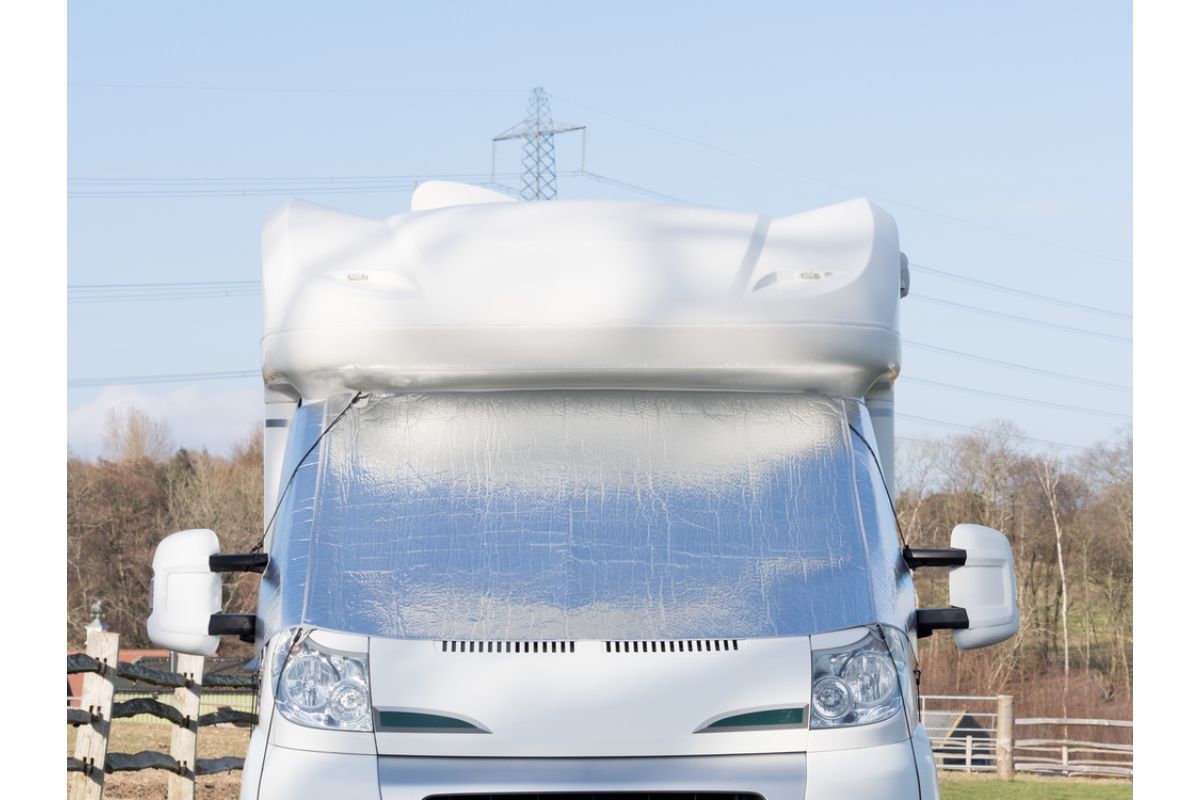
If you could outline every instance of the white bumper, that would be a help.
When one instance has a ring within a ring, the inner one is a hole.
[[[769,800],[937,800],[937,787],[932,773],[922,775],[920,791],[912,746],[908,741],[879,746],[830,752],[648,758],[557,758],[553,759],[412,757],[325,753],[267,746],[261,775],[251,766],[246,772],[242,800],[299,800],[329,798],[340,800],[424,800],[431,795],[552,792],[721,792],[757,794]]]

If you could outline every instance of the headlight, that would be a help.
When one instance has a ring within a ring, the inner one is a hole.
[[[288,648],[289,638],[281,644],[281,651],[275,661],[277,685],[276,707],[286,719],[305,726],[330,729],[368,731],[372,730],[371,709],[366,655],[329,652],[321,649],[308,638]]]
[[[895,715],[900,709],[903,702],[897,665],[886,643],[873,633],[853,644],[846,647],[813,651],[813,682],[811,728],[845,727],[883,721]]]

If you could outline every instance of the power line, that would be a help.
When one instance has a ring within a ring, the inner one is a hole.
[[[123,190],[103,189],[69,193],[69,197],[133,197],[262,196],[273,195],[387,192],[414,189],[421,181],[435,178],[490,184],[492,176],[458,174],[438,176],[412,176],[407,183],[381,185],[377,184],[353,186],[303,186],[202,189],[143,189]],[[1013,287],[973,278],[921,264],[913,264],[914,269],[969,284],[1120,319],[1132,319],[1130,315]],[[917,299],[1000,318],[1121,342],[1130,342],[1128,338],[1097,332],[982,308],[921,294],[913,294]],[[689,203],[686,199],[588,170],[581,170],[562,174],[571,177],[582,177],[638,194],[672,202]],[[261,180],[271,182],[301,181],[301,178],[270,178]],[[363,180],[359,178],[325,178],[329,181]],[[510,179],[522,176],[517,173],[494,176]],[[181,180],[200,182],[206,179],[190,178]],[[215,180],[223,182],[237,180],[222,178]]]
[[[387,193],[411,191],[425,181],[437,179],[448,179],[480,186],[497,186],[496,179],[520,177],[518,174],[482,175],[472,176],[455,176],[448,178],[434,175],[398,182],[382,183],[290,185],[228,186],[209,188],[175,187],[139,188],[100,188],[68,191],[68,199],[160,198],[165,197],[236,197]]]
[[[1132,387],[1071,375],[1056,371],[999,360],[979,355],[905,339],[904,346],[976,361],[1015,370],[1038,374],[1077,383],[1126,392],[1132,391]]]
[[[88,304],[114,302],[213,298],[255,296],[261,293],[261,281],[214,281],[208,282],[150,283],[77,284],[68,286],[68,302],[72,304]]]
[[[584,177],[597,182],[614,186],[641,195],[663,200],[685,204],[692,204],[690,201],[641,186],[582,169],[579,174]]]
[[[101,82],[68,82],[68,87],[94,89],[219,92],[248,93],[342,94],[374,94],[397,95],[426,94],[522,94],[524,90],[502,89],[441,88],[388,88],[366,87],[303,87],[172,84],[117,83]]]
[[[652,131],[661,135],[734,158],[859,195],[870,194],[885,202],[981,229],[1051,247],[1075,252],[1096,258],[1128,265],[1131,260],[1030,236],[927,207],[863,191],[859,188],[817,176],[677,133],[555,94],[550,94],[553,98],[626,123]]]
[[[433,177],[448,180],[483,177],[483,173],[453,173],[437,174],[422,173],[418,174],[370,175],[318,175],[296,176],[153,176],[146,177],[124,176],[77,176],[68,178],[68,184],[94,185],[99,184],[116,184],[120,185],[139,184],[155,185],[164,184],[268,184],[365,182],[370,183],[421,180],[427,180]],[[514,178],[519,173],[511,173]]]
[[[193,287],[236,286],[259,286],[261,281],[253,280],[235,280],[231,281],[202,281],[180,282],[150,282],[118,283],[86,284],[72,284],[68,286],[69,290],[112,289],[179,287]]]
[[[120,83],[101,82],[69,82],[67,86],[76,88],[171,91],[326,94],[512,94],[523,92],[509,89],[334,87],[236,86],[222,85]],[[831,180],[683,135],[553,93],[546,93],[550,97],[635,126],[724,155],[835,188],[861,195],[870,194],[857,187]],[[1131,260],[1031,236],[935,209],[879,195],[874,195],[886,202],[995,233],[1122,264],[1130,264]]]
[[[256,370],[205,372],[131,376],[117,376],[73,379],[68,381],[68,388],[89,388],[119,385],[132,385],[236,379],[261,376],[261,371]]]
[[[957,309],[1008,320],[1034,325],[1051,329],[1115,342],[1126,343],[1133,342],[1130,338],[1039,320],[1029,317],[1007,313],[934,297],[924,294],[913,293],[909,295],[909,299],[936,304]]]
[[[895,436],[894,440],[899,443],[905,443],[934,448],[944,452],[959,452],[963,449],[952,442],[901,436]],[[1052,449],[1058,449],[1062,448],[1084,452],[1091,448],[1074,445],[1057,444],[1046,440],[1035,439],[1031,437],[1022,437],[1023,439],[1036,442]]]
[[[904,380],[911,383],[1005,400],[1033,404],[1075,412],[1120,419],[1129,419],[1130,415],[1116,412],[1112,412],[1033,398],[1012,395],[951,384],[909,376],[905,376]]]
[[[1047,440],[1007,431],[989,430],[956,423],[952,423],[920,416],[896,412],[895,416],[899,418],[954,430],[971,433],[1013,438],[1050,446],[1081,451],[1086,451],[1088,448],[1055,441]]]
[[[1125,320],[1131,320],[1133,315],[1079,303],[1060,298],[969,277],[956,273],[917,264],[910,262],[910,266],[916,271],[932,274],[944,278],[985,288],[1054,304],[1079,310]]]
[[[118,302],[133,302],[179,300],[212,299],[218,299],[240,297],[253,297],[258,296],[260,290],[244,291],[227,290],[226,291],[165,293],[142,293],[116,294],[101,296],[69,297],[68,302],[73,305],[82,305]]]
[[[68,199],[178,198],[217,197],[256,197],[314,195],[367,194],[376,193],[397,193],[416,189],[417,182],[333,187],[323,186],[268,187],[245,187],[238,189],[112,189],[69,191],[67,195]],[[476,181],[461,181],[481,185],[488,183],[487,179]]]

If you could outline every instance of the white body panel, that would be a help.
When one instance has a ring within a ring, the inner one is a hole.
[[[612,653],[601,642],[577,642],[575,653],[444,652],[438,642],[370,641],[373,706],[468,715],[485,724],[490,733],[365,734],[320,730],[295,725],[269,709],[254,734],[244,776],[242,798],[380,797],[389,800],[422,800],[429,795],[459,792],[729,791],[759,793],[767,800],[866,800],[872,798],[936,800],[937,789],[928,737],[919,726],[910,741],[909,719],[901,713],[881,723],[834,730],[755,730],[697,733],[696,728],[733,711],[808,705],[810,638],[743,640],[736,651]],[[363,638],[316,633],[322,646],[359,650]],[[863,634],[861,629],[816,637],[821,646],[849,641]],[[264,687],[264,708],[273,708],[269,681]]]
[[[908,741],[841,751],[659,758],[523,759],[402,757],[320,753],[274,746],[268,747],[258,792],[258,782],[243,783],[241,800],[306,800],[376,798],[383,800],[423,800],[431,795],[452,793],[619,792],[756,792],[767,800],[939,800],[935,772],[914,768],[913,745]],[[919,758],[932,767],[932,752]],[[916,746],[928,749],[928,738]]]
[[[568,757],[657,756],[803,751],[807,743],[807,726],[785,730],[696,733],[719,717],[767,709],[808,707],[810,660],[807,637],[740,641],[738,649],[694,652],[606,652],[605,642],[578,641],[574,653],[443,652],[438,642],[371,639],[371,699],[377,709],[435,713],[468,719],[491,733],[471,734],[376,732],[379,753],[396,755]]]

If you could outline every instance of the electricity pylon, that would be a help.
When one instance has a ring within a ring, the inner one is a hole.
[[[551,115],[549,100],[542,87],[536,87],[531,91],[526,119],[493,138],[493,173],[495,142],[517,139],[523,139],[522,177],[521,198],[525,200],[554,200],[557,195],[555,150],[554,139],[557,134],[586,129],[583,125],[564,123],[555,123]]]

